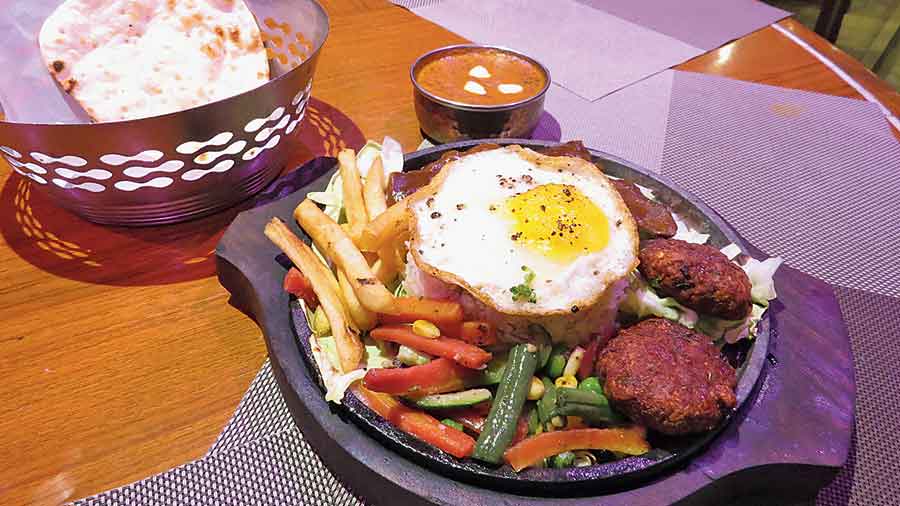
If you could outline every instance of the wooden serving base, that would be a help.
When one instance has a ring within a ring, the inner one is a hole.
[[[334,168],[334,159],[319,158],[279,181],[268,193],[259,197],[256,208],[238,215],[216,248],[219,281],[232,295],[232,304],[249,314],[262,329],[279,386],[296,424],[330,470],[367,503],[375,505],[483,505],[492,504],[588,506],[595,505],[623,506],[673,504],[686,505],[726,504],[752,496],[757,504],[776,504],[810,499],[834,477],[847,458],[853,425],[854,389],[853,366],[848,334],[830,285],[784,265],[775,276],[778,297],[771,306],[769,353],[756,389],[728,426],[705,451],[675,471],[634,488],[591,497],[552,498],[509,494],[455,481],[417,465],[385,447],[326,403],[319,386],[301,356],[291,320],[288,297],[281,288],[285,267],[278,263],[279,252],[263,235],[264,224],[272,217],[280,217],[298,232],[291,216],[294,208],[306,195],[302,188],[325,176]]]

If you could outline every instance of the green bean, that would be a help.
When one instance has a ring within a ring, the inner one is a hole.
[[[607,399],[603,394],[590,390],[563,387],[557,389],[557,404],[561,407],[569,403],[575,403],[586,404],[603,407],[610,405]]]
[[[542,432],[542,428],[536,407],[530,410],[528,420],[528,431],[529,435],[534,435],[538,434]]]
[[[562,346],[555,346],[551,352],[546,369],[546,373],[552,380],[562,376],[567,362],[566,348]]]
[[[541,399],[537,401],[537,408],[539,419],[542,424],[548,423],[555,413],[557,400],[556,388],[552,380],[546,377],[541,378],[545,388],[545,392]]]
[[[518,419],[522,411],[537,363],[536,348],[529,344],[518,344],[511,349],[502,380],[499,385],[492,405],[482,431],[478,439],[472,456],[476,459],[495,464],[499,463],[503,454],[515,435]]]
[[[441,423],[448,426],[458,430],[460,431],[464,431],[464,428],[462,424],[452,419],[448,418],[441,420]]]
[[[508,358],[507,354],[495,354],[495,355],[482,372],[482,385],[492,385],[501,383]]]
[[[559,407],[558,411],[561,415],[570,416],[576,416],[581,418],[590,425],[602,425],[623,423],[624,419],[607,406],[603,407],[586,404],[571,403]]]

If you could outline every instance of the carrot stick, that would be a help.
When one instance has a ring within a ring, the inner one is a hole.
[[[478,321],[466,321],[461,324],[458,336],[450,334],[450,337],[456,337],[470,344],[478,346],[490,346],[497,343],[496,328],[490,323]]]
[[[380,322],[388,324],[405,323],[412,323],[417,320],[428,320],[440,328],[445,335],[459,335],[459,326],[463,319],[463,311],[461,305],[456,302],[409,296],[396,298],[394,304],[397,309],[389,314],[381,314],[379,318]]]
[[[369,333],[371,337],[378,340],[394,342],[434,356],[448,358],[466,367],[477,369],[481,368],[489,362],[492,357],[491,353],[461,340],[445,337],[430,338],[421,336],[413,332],[411,327],[407,325],[378,326]]]
[[[516,472],[535,464],[543,459],[566,451],[594,449],[615,451],[631,455],[639,455],[649,451],[650,447],[645,438],[647,430],[639,425],[626,428],[594,429],[580,429],[546,432],[526,439],[506,450],[504,458]]]
[[[416,437],[458,458],[464,458],[472,454],[475,444],[475,440],[463,432],[442,423],[427,413],[407,407],[393,397],[387,394],[375,392],[357,384],[351,388],[365,404],[399,429]]]

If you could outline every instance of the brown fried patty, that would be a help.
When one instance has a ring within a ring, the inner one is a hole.
[[[597,371],[604,384],[604,391],[613,406],[636,423],[665,434],[678,435],[709,431],[718,424],[726,410],[735,407],[736,371],[721,357],[717,348],[709,342],[709,338],[671,321],[659,318],[652,318],[621,330],[600,353],[597,362]]]
[[[751,307],[751,284],[745,272],[718,250],[710,246],[671,239],[654,239],[642,243],[639,255],[639,270],[662,295],[673,297],[682,304],[702,314],[706,314],[729,320],[743,319],[749,314]]]

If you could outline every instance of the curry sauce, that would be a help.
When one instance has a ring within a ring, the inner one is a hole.
[[[416,73],[415,78],[420,87],[432,95],[450,101],[473,105],[488,106],[499,106],[523,101],[540,94],[547,83],[547,75],[536,63],[515,54],[494,48],[462,47],[435,54],[434,57],[422,64]]]

